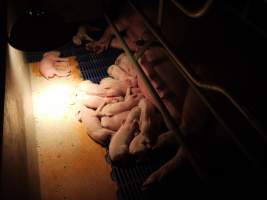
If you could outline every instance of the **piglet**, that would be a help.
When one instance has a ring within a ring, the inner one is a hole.
[[[128,115],[129,111],[126,111],[122,112],[110,117],[106,116],[102,117],[101,119],[101,123],[102,127],[107,128],[111,130],[116,131],[119,129],[123,122],[126,118]]]
[[[122,112],[130,110],[134,107],[138,105],[139,101],[142,97],[142,95],[140,94],[131,94],[131,90],[132,89],[128,88],[126,93],[125,100],[121,102],[113,103],[105,105],[104,104],[102,108],[99,108],[100,115],[105,116],[112,116]]]
[[[117,91],[117,94],[121,96],[125,96],[126,94],[127,88],[132,87],[133,87],[133,86],[130,81],[126,80],[117,80],[110,77],[109,77],[102,79],[100,82],[101,89],[102,88],[107,89],[111,89]]]
[[[133,77],[136,77],[137,74],[136,73],[134,67],[132,63],[125,53],[123,53],[119,55],[115,61],[115,65],[119,66],[122,69],[129,75]]]
[[[130,144],[129,148],[129,152],[134,155],[137,156],[144,155],[154,144],[157,139],[158,134],[157,132],[159,128],[158,125],[160,122],[155,119],[157,119],[156,115],[156,109],[154,105],[148,100],[144,98],[142,99],[141,99],[138,105],[140,107],[141,111],[139,122],[139,126],[140,132],[132,141]]]
[[[56,51],[50,51],[52,52],[48,52],[44,53],[43,57],[40,63],[39,70],[42,76],[48,79],[52,78],[56,76],[60,77],[64,77],[69,76],[71,71],[68,60],[67,58],[59,58],[60,52]],[[67,64],[68,68],[69,69],[62,71],[63,70],[59,70],[55,67],[63,66],[61,65],[66,66]]]
[[[101,106],[104,102],[109,103],[113,103],[118,102],[123,100],[123,97],[119,96],[120,97],[102,97],[98,96],[90,95],[87,94],[82,92],[78,92],[76,96],[76,103],[83,105],[89,108],[96,109]]]
[[[132,9],[128,8],[128,6],[123,6],[120,12],[121,14],[114,22],[119,31],[125,31],[126,34],[125,34],[124,38],[127,44],[132,51],[137,51],[139,47],[141,46],[137,45],[137,41],[142,42],[148,41],[153,39],[153,37],[149,31],[148,31],[143,23],[142,19],[137,15],[132,13]],[[87,49],[96,52],[96,53],[100,53],[108,49],[109,47],[110,46],[114,48],[121,48],[121,46],[117,38],[115,37],[111,26],[108,26],[104,32],[100,40],[92,42],[87,44]]]
[[[96,142],[102,145],[108,144],[107,143],[111,137],[111,136],[115,134],[115,132],[111,130],[104,128],[102,128],[101,123],[97,115],[97,111],[95,111],[84,106],[82,106],[79,110],[78,114],[78,118],[81,123],[82,121],[85,126],[87,131],[87,134]]]
[[[132,87],[136,87],[137,86],[137,82],[136,77],[133,77],[128,74],[123,69],[116,65],[111,65],[108,69],[108,71],[107,71],[109,75],[115,79],[123,81],[130,81],[130,82],[132,86]]]
[[[80,91],[84,92],[89,95],[92,95],[102,97],[108,97],[121,96],[122,94],[120,89],[116,88],[107,88],[103,87],[100,85],[92,82],[88,80],[81,82],[78,87],[78,91]]]
[[[50,52],[45,52],[43,55],[43,57],[48,58],[51,60],[58,61],[66,62],[70,60],[67,58],[61,58],[60,56],[60,52],[58,51],[48,51]]]
[[[125,121],[119,129],[111,139],[111,141],[109,147],[109,155],[112,161],[117,162],[117,161],[121,161],[129,156],[129,151],[128,147],[135,134],[138,130],[138,123],[137,123],[140,116],[141,110],[138,106],[135,106],[130,112],[127,117]]]

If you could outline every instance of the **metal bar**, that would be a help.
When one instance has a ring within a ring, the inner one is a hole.
[[[210,7],[213,2],[213,0],[206,0],[206,1],[203,6],[199,9],[195,11],[191,11],[187,9],[181,4],[176,0],[171,0],[172,3],[178,8],[187,16],[191,18],[198,18],[204,15]]]
[[[249,119],[250,124],[257,130],[262,131],[255,121],[249,117],[249,114],[242,109],[231,96],[222,89],[220,87],[211,85],[203,84],[199,84],[200,82],[195,79],[185,66],[175,55],[167,43],[163,38],[156,30],[153,26],[141,11],[138,10],[134,4],[132,4],[130,0],[127,1],[130,5],[142,19],[144,23],[151,32],[155,37],[163,46],[170,57],[175,63],[176,68],[177,68],[189,84],[194,90],[202,100],[209,109],[214,116],[221,124],[229,134],[230,136],[239,148],[243,153],[251,162],[255,164],[256,162],[250,154],[246,150],[244,146],[239,142],[231,128],[228,127],[225,122],[220,116],[209,102],[207,96],[197,87],[207,90],[207,89],[215,91],[220,93],[227,97],[227,98],[239,111],[243,111],[241,113],[245,118]],[[260,133],[263,133],[265,136],[264,131]]]
[[[150,48],[152,46],[163,46],[159,43],[154,42],[156,41],[149,41],[147,42],[136,52],[134,56],[135,56],[136,61],[137,60],[142,57],[146,50]]]
[[[163,13],[164,4],[164,0],[159,0],[158,16],[158,22],[157,22],[159,27],[162,27],[162,23]]]
[[[183,133],[181,129],[177,128],[177,124],[174,121],[168,110],[161,100],[161,99],[147,77],[139,64],[135,59],[128,46],[121,35],[120,34],[117,28],[107,15],[105,15],[105,17],[108,23],[111,27],[115,35],[120,42],[123,49],[133,64],[137,72],[140,76],[143,82],[144,82],[153,98],[157,103],[157,105],[161,113],[168,128],[175,133],[176,133],[175,136],[177,140],[185,149],[188,153],[189,159],[196,172],[200,177],[204,177],[202,171],[196,162],[193,155],[189,149],[187,144],[185,143],[185,139]]]

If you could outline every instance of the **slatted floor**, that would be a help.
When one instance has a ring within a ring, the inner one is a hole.
[[[131,162],[131,164],[127,166],[117,166],[111,163],[108,154],[108,148],[105,160],[112,166],[112,172],[111,176],[113,180],[117,182],[118,188],[117,192],[119,200],[141,200],[150,199],[151,195],[151,191],[143,191],[141,188],[144,181],[153,171],[159,167],[164,163],[164,159],[154,159],[154,161],[144,162]],[[121,52],[120,50],[114,49],[109,50],[104,53],[98,54],[89,53],[85,48],[81,47],[74,46],[73,44],[67,44],[67,45],[59,49],[63,57],[68,56],[76,56],[79,63],[81,73],[84,79],[88,79],[96,83],[98,83],[103,78],[107,76],[107,68],[114,63],[116,58]],[[29,62],[35,62],[41,60],[42,54],[41,52],[39,53],[28,53],[26,56]]]

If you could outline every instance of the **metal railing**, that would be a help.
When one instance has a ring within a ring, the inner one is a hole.
[[[209,9],[211,6],[213,2],[213,0],[206,0],[202,7],[196,10],[191,10],[187,9],[180,3],[176,0],[170,0],[172,3],[174,5],[179,9],[188,17],[193,18],[197,18],[201,17],[206,14]],[[160,28],[162,26],[163,12],[164,8],[164,4],[166,0],[159,0],[158,12],[158,16],[157,23]]]
[[[186,8],[180,3],[179,4],[178,0],[171,0],[172,3],[178,8],[187,16],[191,18],[198,18],[206,14],[206,13],[209,9],[213,2],[213,0],[206,0],[206,1],[202,7],[196,10],[194,10],[192,11]]]
[[[255,118],[255,117],[250,114],[246,109],[237,102],[237,100],[224,89],[218,86],[203,83],[195,78],[192,71],[189,71],[190,67],[186,66],[173,52],[170,47],[153,25],[145,15],[129,0],[130,5],[141,18],[146,26],[160,43],[164,48],[168,55],[175,64],[176,67],[181,73],[189,84],[198,94],[203,101],[213,114],[218,121],[223,125],[226,130],[231,133],[233,139],[236,140],[232,134],[233,132],[226,124],[224,121],[209,102],[208,98],[199,90],[202,89],[207,90],[214,91],[221,94],[228,99],[228,101],[246,118],[249,123],[266,142],[267,138],[265,132],[261,127]],[[241,147],[242,145],[237,141],[235,142]]]
[[[190,65],[189,67],[178,58],[159,32],[158,32],[154,26],[144,14],[129,0],[127,1],[131,7],[140,17],[143,21],[146,26],[161,45],[176,67],[192,89],[193,89],[203,102],[208,108],[215,118],[222,126],[232,139],[239,148],[240,150],[254,166],[258,168],[259,164],[247,150],[243,144],[239,140],[236,136],[234,132],[227,124],[217,111],[215,107],[210,103],[210,98],[202,91],[212,91],[223,95],[237,110],[257,132],[266,142],[267,138],[265,132],[261,127],[257,121],[246,109],[237,102],[237,100],[224,89],[216,85],[212,85],[203,83],[195,78],[194,73],[190,69]],[[173,120],[169,112],[163,103],[155,90],[144,73],[142,69],[130,51],[126,43],[119,33],[117,28],[106,14],[106,19],[113,29],[114,33],[121,43],[124,50],[134,65],[138,73],[141,77],[150,92],[157,103],[167,125],[167,126],[177,134],[176,136],[181,145],[185,147],[189,153],[190,151],[186,143],[185,142],[183,134],[183,130],[177,128],[177,124]],[[185,11],[182,7],[178,6],[188,17],[192,17],[196,18],[204,15],[207,11],[212,3],[212,0],[207,0],[204,6],[199,10],[194,12]],[[158,20],[157,25],[161,27],[162,21],[162,17],[164,2],[164,0],[159,0]],[[190,153],[190,160],[193,166],[198,174],[202,174],[200,168],[197,164],[192,153]],[[141,52],[145,52],[146,48],[151,47],[148,44]],[[174,3],[174,0],[171,1]]]
[[[200,177],[204,176],[202,171],[196,161],[193,154],[190,151],[185,141],[183,130],[179,129],[177,125],[170,114],[168,110],[164,104],[156,91],[145,74],[139,63],[136,60],[134,56],[131,52],[127,44],[124,40],[116,26],[108,16],[109,15],[105,15],[105,17],[108,23],[111,27],[115,35],[120,42],[121,45],[126,54],[133,64],[137,72],[146,86],[152,96],[152,98],[156,101],[158,109],[159,109],[162,115],[167,126],[171,131],[175,133],[176,138],[180,144],[184,147],[187,152],[189,156],[189,159],[196,172]]]
[[[177,57],[173,52],[167,43],[146,16],[129,0],[128,2],[135,11],[143,20],[143,21],[147,27],[156,38],[161,44],[167,52],[168,55],[176,65],[175,65],[179,71],[181,71],[184,75],[186,79],[196,86],[205,90],[213,91],[221,94],[240,112],[242,116],[246,118],[249,123],[266,142],[267,140],[267,136],[265,132],[259,124],[253,115],[243,106],[239,103],[238,102],[230,93],[223,88],[216,85],[207,84],[202,82],[198,80],[192,75],[195,74],[191,71],[189,71],[190,67],[186,67],[184,63],[179,59]],[[202,14],[197,16],[199,17],[206,13],[208,9],[212,2],[212,0],[211,1],[207,0],[204,6],[200,9]],[[159,4],[159,8],[158,19],[162,17],[163,8],[163,4],[164,0],[160,0]],[[157,22],[161,25],[162,23],[162,19]],[[146,51],[142,48],[142,52]],[[149,46],[145,47],[148,48]]]

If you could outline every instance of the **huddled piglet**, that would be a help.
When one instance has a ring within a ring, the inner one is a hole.
[[[116,133],[115,133],[110,142],[109,149],[109,155],[112,161],[120,161],[124,159],[128,156],[129,156],[129,145],[135,134],[138,130],[138,121],[141,111],[141,109],[137,106],[133,108],[132,108],[127,117],[125,121]]]
[[[140,94],[133,94],[132,95],[130,87],[129,89],[128,87],[124,101],[113,103],[108,104],[103,107],[104,108],[99,109],[100,114],[103,116],[112,116],[120,113],[123,112],[130,110],[134,107],[138,105],[139,101],[142,97],[142,95]]]
[[[132,10],[131,8],[128,8],[126,12],[122,12],[123,14],[117,18],[114,22],[119,31],[125,31],[126,33],[124,37],[125,41],[126,39],[127,44],[132,51],[137,51],[140,47],[140,42],[141,44],[145,41],[153,40],[153,36],[149,32],[142,21],[142,20],[138,15],[134,14],[130,14]],[[118,40],[114,35],[113,31],[111,26],[108,26],[105,30],[101,38],[97,41],[90,42],[86,44],[87,49],[96,53],[100,53],[106,50],[110,47],[117,48],[121,48],[120,42]]]
[[[58,51],[51,51],[43,54],[43,57],[41,61],[40,62],[39,70],[42,76],[48,79],[55,77],[55,76],[60,77],[65,77],[70,75],[71,71],[71,70],[68,58],[62,58],[58,56],[60,56],[60,52]],[[66,67],[67,65],[67,69],[65,70],[59,70],[58,67]]]
[[[111,88],[103,87],[100,85],[92,82],[88,80],[81,82],[78,87],[78,90],[83,92],[89,95],[92,95],[102,97],[108,97],[121,96],[122,94],[122,92],[117,88]]]
[[[109,75],[115,79],[123,81],[127,81],[130,82],[130,83],[132,87],[136,87],[137,86],[137,82],[136,77],[134,77],[129,74],[120,67],[116,65],[111,65],[108,69],[108,71],[107,71]]]
[[[129,75],[136,78],[137,74],[132,63],[125,53],[123,53],[121,54],[117,57],[115,61],[115,65],[119,66],[121,68]]]
[[[135,137],[130,144],[129,149],[130,153],[137,156],[141,155],[147,152],[155,143],[157,139],[159,129],[159,125],[161,122],[157,120],[158,118],[157,119],[156,107],[148,100],[144,98],[142,99],[141,99],[138,105],[139,108],[140,106],[141,112],[139,121],[139,125],[140,133],[136,136]]]
[[[103,97],[95,95],[89,95],[85,93],[81,92],[78,92],[76,95],[76,102],[77,104],[81,104],[89,108],[96,109],[100,106],[105,103],[113,103],[121,101],[123,101],[123,97],[119,96],[115,97]]]
[[[130,81],[126,80],[117,80],[113,78],[109,77],[105,78],[100,81],[100,83],[101,88],[107,89],[111,89],[117,91],[117,95],[118,94],[122,96],[125,96],[126,94],[127,88],[133,87],[135,85],[132,85]]]
[[[102,145],[108,144],[107,143],[111,137],[111,136],[115,134],[115,132],[113,131],[102,127],[101,124],[100,120],[97,114],[97,111],[91,109],[84,106],[82,107],[81,107],[78,113],[78,117],[79,121],[83,122],[84,126],[85,125],[87,133],[93,140]]]
[[[126,111],[122,112],[112,116],[105,116],[101,118],[101,123],[102,127],[104,127],[110,129],[114,131],[116,131],[120,128],[122,124],[125,120],[128,115],[130,111]]]

